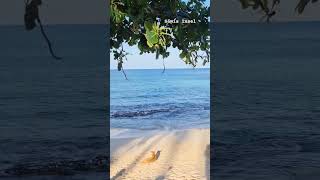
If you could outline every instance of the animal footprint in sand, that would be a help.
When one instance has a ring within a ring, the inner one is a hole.
[[[158,150],[156,154],[155,151],[151,151],[151,157],[149,157],[143,160],[142,163],[150,163],[154,162],[158,159],[160,155],[160,150],[159,152]]]

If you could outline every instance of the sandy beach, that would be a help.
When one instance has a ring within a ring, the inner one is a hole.
[[[111,180],[122,180],[126,179],[135,180],[162,180],[166,179],[171,180],[199,180],[210,179],[209,173],[210,167],[210,156],[209,152],[210,134],[210,129],[190,129],[192,130],[170,131],[162,131],[153,135],[134,138],[111,138],[111,155],[110,176]]]

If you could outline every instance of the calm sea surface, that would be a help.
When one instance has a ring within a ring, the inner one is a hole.
[[[242,24],[219,24],[215,26],[216,37],[215,44],[216,48],[215,67],[215,95],[213,104],[212,137],[213,147],[212,174],[214,180],[305,180],[315,180],[320,178],[320,50],[320,23],[312,22],[308,23]]]
[[[129,80],[125,80],[123,74],[115,70],[111,70],[111,84],[110,82],[111,92],[110,96],[111,98],[111,129],[118,129],[143,130],[171,130],[195,128],[209,128],[210,106],[210,69],[167,69],[164,74],[161,69],[154,69],[152,70],[126,70]]]
[[[46,28],[49,37],[53,43],[54,49],[58,55],[64,58],[60,61],[52,59],[49,53],[44,40],[39,31],[27,32],[20,26],[0,27],[0,155],[0,179],[7,177],[11,179],[59,179],[104,179],[106,168],[106,161],[108,141],[106,122],[106,100],[105,87],[107,74],[106,63],[106,26],[50,26]],[[53,175],[49,177],[42,177],[48,174]],[[59,175],[72,175],[64,177]]]

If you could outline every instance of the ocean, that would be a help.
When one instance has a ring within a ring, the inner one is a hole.
[[[306,179],[311,180],[320,179],[320,80],[319,62],[320,22],[296,22],[294,23],[273,23],[269,24],[259,23],[215,23],[214,30],[216,35],[215,42],[215,53],[214,68],[216,72],[212,76],[216,79],[213,83],[215,95],[212,104],[212,111],[213,117],[211,121],[212,135],[211,139],[213,146],[211,173],[213,180],[302,180]]]
[[[30,180],[45,179],[52,180],[75,179],[79,180],[106,179],[107,175],[108,149],[107,106],[107,96],[106,92],[108,72],[107,65],[108,54],[106,34],[108,27],[104,25],[58,25],[56,26],[46,26],[46,31],[53,44],[53,48],[57,55],[63,57],[61,61],[51,58],[46,43],[38,30],[26,32],[22,26],[0,26],[0,33],[0,154],[0,179],[17,179]]]
[[[200,68],[190,69],[166,69],[163,74],[163,69],[144,69],[136,70],[130,69],[125,71],[129,80],[126,80],[123,74],[116,70],[111,70],[110,75],[110,119],[111,137],[118,137],[144,135],[149,131],[174,130],[178,130],[194,128],[210,128],[210,69]]]
[[[213,94],[210,108],[208,98],[209,88],[208,83],[209,73],[207,69],[185,70],[167,70],[164,75],[161,70],[126,70],[129,80],[125,80],[121,72],[111,71],[111,128],[115,129],[144,131],[148,130],[179,129],[198,127],[208,127],[209,113],[211,108],[212,176],[214,180],[292,180],[314,180],[320,178],[320,113],[319,62],[320,22],[307,22],[305,23],[279,23],[269,24],[247,23],[218,23],[214,25],[215,39],[214,60],[211,65],[212,89]],[[107,26],[53,26],[46,28],[50,38],[58,55],[64,57],[60,63],[49,56],[46,45],[38,31],[26,33],[21,26],[0,27],[0,35],[0,178],[13,180],[62,179],[103,179],[108,176],[105,172],[108,147],[107,120],[106,115],[108,111],[106,89],[108,71],[105,35]]]

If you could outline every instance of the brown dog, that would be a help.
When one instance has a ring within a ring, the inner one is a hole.
[[[160,150],[159,152],[158,150],[156,154],[155,151],[151,151],[151,157],[149,157],[143,160],[142,163],[150,163],[154,162],[158,159],[160,155]]]

